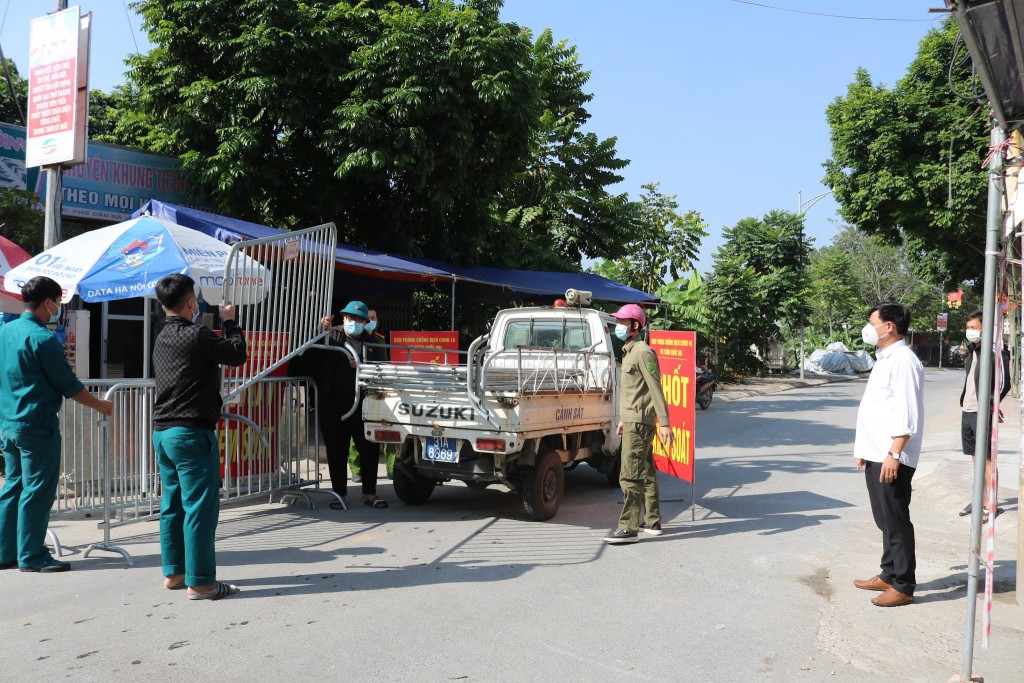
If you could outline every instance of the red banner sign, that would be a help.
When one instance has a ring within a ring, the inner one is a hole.
[[[458,346],[458,331],[391,331],[390,336],[390,342],[392,346],[418,347],[420,348],[391,348],[391,362],[395,364],[412,365],[459,365]],[[456,353],[445,353],[451,351]]]
[[[222,477],[226,474],[225,460],[230,459],[231,476],[242,476],[275,471],[279,458],[277,432],[284,405],[284,393],[281,385],[273,383],[259,383],[243,393],[237,402],[223,406],[223,412],[240,415],[257,423],[270,444],[269,460],[259,458],[261,447],[258,438],[251,428],[233,420],[220,420],[218,424]],[[251,376],[254,371],[271,364],[282,357],[289,344],[289,332],[245,332],[247,347],[247,362],[239,368],[229,368],[235,377]],[[287,363],[270,372],[269,377],[287,376]]]
[[[662,386],[668,407],[673,436],[672,448],[667,450],[656,435],[653,448],[655,466],[658,470],[689,482],[694,482],[694,461],[695,413],[694,408],[696,377],[695,358],[695,333],[691,331],[651,331],[649,343],[659,359]]]

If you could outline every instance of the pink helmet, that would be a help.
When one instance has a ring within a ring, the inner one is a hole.
[[[635,304],[625,304],[618,311],[611,315],[617,319],[622,320],[628,319],[635,320],[640,323],[641,326],[646,326],[646,315],[640,306]]]

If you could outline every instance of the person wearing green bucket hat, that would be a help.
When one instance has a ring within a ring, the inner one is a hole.
[[[380,509],[387,508],[389,503],[376,495],[377,473],[380,455],[380,445],[366,440],[360,404],[348,419],[341,419],[357,399],[355,386],[356,360],[332,352],[328,361],[321,369],[320,425],[327,453],[328,467],[333,490],[343,497],[347,495],[347,460],[350,444],[354,444],[359,455],[362,493],[365,505]],[[342,324],[338,327],[331,316],[325,316],[321,324],[330,331],[328,344],[338,346],[348,344],[363,358],[374,361],[386,361],[385,348],[376,345],[379,341],[365,328],[370,319],[368,306],[363,301],[351,301],[341,310]],[[336,501],[331,504],[332,509],[341,509],[341,504]]]

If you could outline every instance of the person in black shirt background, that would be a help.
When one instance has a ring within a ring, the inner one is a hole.
[[[219,599],[238,592],[237,586],[216,581],[215,535],[219,514],[220,458],[216,427],[221,410],[220,365],[239,366],[246,362],[247,352],[244,336],[235,319],[235,308],[228,302],[220,307],[222,337],[196,322],[201,316],[192,278],[180,273],[163,277],[156,285],[156,294],[167,317],[153,347],[153,368],[156,386],[153,441],[162,483],[160,531],[164,586],[169,589],[187,588],[188,599]]]

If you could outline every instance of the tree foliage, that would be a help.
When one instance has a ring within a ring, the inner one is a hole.
[[[590,74],[581,67],[576,49],[563,41],[556,44],[549,29],[541,32],[532,47],[532,63],[538,77],[539,104],[543,112],[531,136],[529,157],[525,166],[501,192],[495,203],[496,214],[502,225],[504,261],[511,258],[510,268],[519,262],[554,268],[579,267],[583,257],[610,258],[622,254],[622,246],[638,229],[638,206],[624,194],[612,195],[606,188],[624,179],[617,173],[629,163],[617,157],[614,138],[601,140],[593,133],[583,131],[591,116],[584,106],[593,98],[583,91]]]
[[[704,281],[697,270],[693,270],[688,278],[679,278],[656,289],[653,293],[664,303],[648,316],[651,328],[658,329],[681,330],[692,330],[704,335],[711,335],[710,314],[704,295]]]
[[[759,218],[744,218],[732,227],[723,229],[725,242],[714,255],[714,269],[706,284],[706,302],[711,315],[711,323],[719,339],[719,357],[723,368],[736,372],[749,372],[764,369],[760,358],[764,358],[770,341],[780,336],[780,331],[797,327],[801,316],[808,314],[806,267],[809,259],[810,242],[803,232],[803,215],[781,210],[774,210]]]
[[[638,224],[624,245],[624,255],[616,260],[599,262],[594,269],[600,274],[646,292],[653,292],[664,285],[667,279],[678,280],[683,273],[691,269],[698,255],[701,242],[707,235],[707,225],[696,211],[689,211],[682,215],[677,213],[678,204],[676,195],[666,195],[660,191],[660,183],[649,183],[644,185],[638,208]]]
[[[825,112],[831,129],[832,156],[825,164],[825,183],[834,189],[842,217],[848,222],[895,245],[913,244],[925,260],[921,265],[932,270],[932,277],[947,284],[976,277],[982,270],[985,216],[986,177],[981,165],[988,147],[988,124],[983,107],[955,95],[949,83],[949,67],[957,30],[955,21],[948,20],[925,36],[905,77],[892,88],[873,83],[867,70],[858,69],[845,97],[838,97]],[[969,91],[970,63],[964,63],[953,69],[952,80],[961,92]]]
[[[534,43],[525,29],[499,19],[500,0],[439,0],[432,2],[367,0],[363,2],[246,0],[235,3],[202,3],[189,0],[141,0],[137,6],[155,49],[131,58],[131,89],[138,109],[120,120],[118,133],[148,149],[178,156],[195,184],[227,214],[282,227],[299,227],[327,221],[338,222],[341,239],[379,248],[460,261],[579,266],[583,253],[613,254],[629,202],[604,192],[624,163],[615,156],[614,140],[602,141],[579,130],[588,117],[582,88],[587,79],[573,50],[543,34]]]

